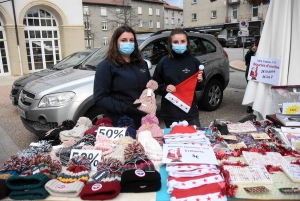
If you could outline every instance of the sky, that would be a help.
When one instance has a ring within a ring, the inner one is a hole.
[[[183,8],[183,0],[165,0],[168,4],[173,6],[177,6],[181,8]]]

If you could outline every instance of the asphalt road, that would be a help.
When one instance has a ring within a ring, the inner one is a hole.
[[[224,96],[223,101],[219,109],[215,111],[211,112],[204,111],[200,111],[200,121],[202,126],[208,126],[215,119],[219,119],[231,121],[236,122],[248,116],[248,113],[246,113],[246,106],[241,105],[243,99],[244,93],[246,87],[246,83],[244,77],[244,72],[238,71],[231,68],[230,77],[230,82],[228,87],[224,92]],[[10,84],[5,86],[0,86],[0,96],[1,94],[0,105],[1,110],[0,117],[0,125],[11,138],[17,145],[21,150],[28,148],[30,143],[38,141],[38,138],[33,134],[27,131],[22,124],[22,123],[15,107],[10,102],[9,95],[11,88]],[[225,48],[229,55],[229,58],[234,58],[240,60],[242,59],[242,48]],[[165,126],[162,122],[161,127]]]

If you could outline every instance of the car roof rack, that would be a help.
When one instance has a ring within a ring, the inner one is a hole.
[[[202,31],[194,27],[189,27],[185,28],[181,28],[185,31],[188,32],[194,32],[203,33],[207,33],[204,31]],[[150,35],[153,36],[158,35],[164,32],[171,31],[175,29],[163,29],[165,30],[160,30]]]

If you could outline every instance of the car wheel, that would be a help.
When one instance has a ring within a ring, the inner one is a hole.
[[[93,106],[87,110],[85,114],[84,113],[84,117],[86,117],[90,119],[95,126],[96,120],[97,122],[98,117],[103,116],[104,112],[104,110],[94,105],[95,106]]]
[[[210,81],[209,81],[205,88],[203,96],[200,102],[199,103],[199,107],[204,110],[209,111],[213,111],[219,108],[223,98],[223,86],[220,81],[214,79]]]

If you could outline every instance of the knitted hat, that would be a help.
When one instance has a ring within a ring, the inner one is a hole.
[[[162,144],[163,146],[163,138],[164,134],[162,130],[159,126],[159,122],[158,118],[154,115],[153,114],[149,114],[142,118],[142,126],[138,129],[136,138],[138,139],[138,137],[139,133],[143,131],[148,130],[151,132],[153,138],[157,140],[161,146]]]
[[[176,86],[176,92],[172,93],[166,93],[168,94],[164,97],[171,102],[179,108],[185,112],[188,113],[192,104],[194,97],[197,80],[198,72],[196,73],[187,79]]]
[[[102,151],[102,155],[104,156],[113,152],[114,148],[116,145],[115,143],[116,141],[110,139],[106,136],[104,135],[100,135],[98,136],[97,136],[94,148],[92,149],[96,150],[100,150]]]
[[[51,163],[51,159],[50,155],[44,155],[38,154],[32,158],[30,162],[30,167],[21,175],[32,175],[38,173],[47,175],[49,177],[51,172],[50,163]]]
[[[70,130],[61,131],[60,134],[60,139],[62,142],[74,139],[77,141],[81,139],[84,135],[85,132],[92,127],[92,123],[90,119],[86,117],[80,117],[77,122],[74,128]]]
[[[44,187],[40,187],[40,188],[24,190],[20,191],[12,191],[9,195],[10,198],[14,200],[42,200],[48,197],[49,193],[46,191]]]
[[[103,161],[99,163],[97,170],[97,173],[93,176],[94,182],[91,182],[87,184],[86,185],[82,190],[80,194],[81,199],[86,200],[102,200],[113,199],[119,195],[121,188],[120,184],[121,174],[122,165],[121,161],[118,160],[113,158],[106,158],[108,159],[103,159]]]
[[[184,121],[180,122],[173,122],[171,126],[170,127],[172,128],[170,132],[169,133],[169,134],[186,133],[196,133],[197,131],[195,127],[196,126],[191,125],[189,126],[187,121]]]
[[[60,173],[57,179],[58,180],[64,183],[70,183],[78,181],[87,182],[89,178],[89,172],[91,167],[90,166],[90,162],[86,156],[77,156],[79,155],[72,157],[70,160],[68,168]]]
[[[134,140],[136,137],[136,130],[133,119],[129,118],[129,117],[125,115],[121,117],[118,121],[118,127],[124,128],[125,126],[127,129],[125,135],[125,136],[129,136],[133,138]]]
[[[158,142],[153,138],[150,132],[150,131],[145,130],[147,131],[144,131],[140,132],[138,141],[141,143],[144,148],[146,154],[148,158],[152,161],[155,166],[155,167],[159,172],[159,169],[162,164],[162,148]]]
[[[62,131],[67,130],[71,130],[75,125],[75,123],[71,120],[66,120],[61,123],[63,124],[55,128],[50,130],[43,135],[40,139],[42,140],[46,140],[54,146],[57,145],[59,145],[61,142],[59,138],[59,133]]]
[[[0,199],[2,199],[6,197],[7,197],[10,192],[10,191],[7,187],[5,183],[6,180],[4,179],[0,179],[0,190],[1,188],[0,193]]]
[[[80,181],[78,181],[71,183],[63,183],[57,180],[58,179],[54,179],[49,181],[48,181],[45,186],[45,188],[48,192],[51,195],[59,197],[78,197],[81,191],[84,186],[84,183]]]
[[[37,174],[26,176],[13,176],[7,179],[6,182],[6,186],[10,189],[14,191],[21,191],[31,189],[37,189],[43,187],[49,179],[45,174],[41,174],[37,173]]]
[[[145,151],[142,145],[138,142],[134,142],[128,145],[125,149],[125,156],[126,162],[122,169],[121,182],[121,192],[149,192],[158,191],[161,187],[161,178],[159,173],[155,169],[153,163],[149,160],[145,154]]]
[[[135,100],[134,104],[138,103],[142,103],[141,104],[138,108],[140,110],[146,113],[151,114],[156,114],[156,109],[157,109],[155,96],[154,91],[155,90],[158,88],[158,85],[156,81],[152,80],[151,80],[147,83],[146,88],[142,93],[139,99]]]
[[[52,146],[49,142],[45,140],[40,140],[42,141],[37,142],[35,146],[33,146],[28,149],[17,152],[17,155],[21,157],[24,157],[29,159],[37,155],[38,154],[47,153],[51,151],[52,150]]]
[[[0,170],[0,178],[2,179],[6,179],[12,176],[18,175],[23,171],[29,168],[30,158],[26,158],[22,156],[19,156],[15,154],[16,155],[12,155],[9,159],[5,161],[1,169]]]
[[[90,134],[95,136],[97,135],[97,131],[99,127],[112,127],[112,120],[110,118],[104,117],[106,118],[100,118],[96,121],[96,125],[89,129],[83,134],[85,135]]]

